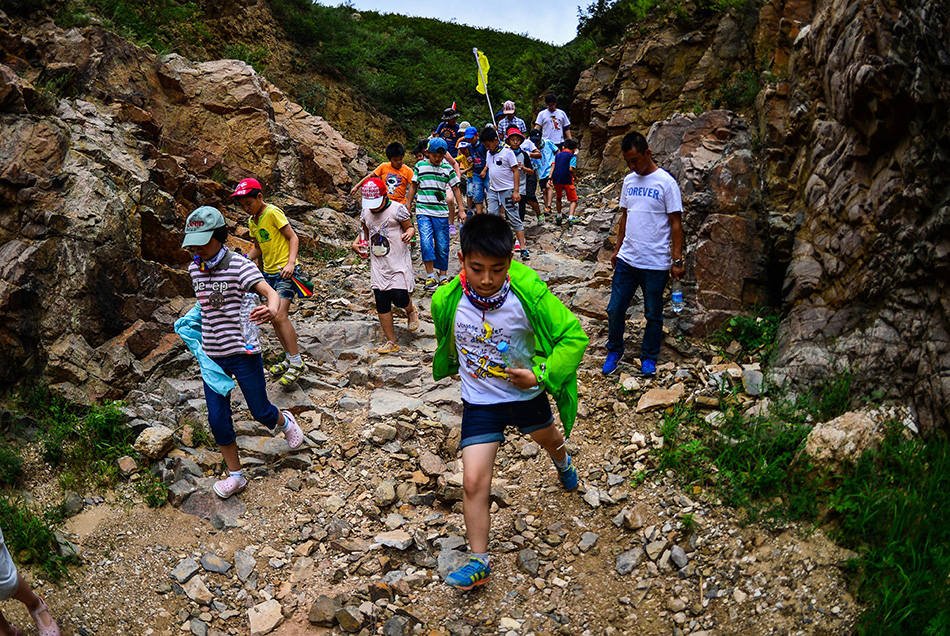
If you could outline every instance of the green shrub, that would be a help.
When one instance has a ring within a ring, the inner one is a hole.
[[[165,483],[150,473],[145,472],[135,484],[136,491],[140,494],[147,505],[155,508],[160,507],[167,503],[168,495],[168,488]]]
[[[0,486],[9,485],[14,485],[17,481],[21,473],[23,458],[12,448],[8,448],[4,446],[0,446]]]
[[[830,497],[831,508],[838,516],[839,526],[835,534],[837,541],[859,552],[859,556],[853,563],[860,598],[869,604],[857,632],[868,635],[905,634],[946,634],[950,621],[950,508],[946,500],[950,488],[950,442],[941,438],[927,442],[907,437],[900,424],[893,424],[879,450],[865,453],[849,475]]]
[[[11,554],[18,565],[35,565],[50,579],[58,583],[66,573],[66,565],[75,559],[60,557],[57,552],[58,544],[53,530],[45,520],[37,516],[21,501],[0,495],[0,517],[3,521],[4,539]]]
[[[257,73],[263,74],[267,66],[266,59],[270,56],[270,52],[267,48],[258,46],[254,47],[249,47],[241,43],[228,45],[221,54],[224,58],[241,60],[254,68]]]
[[[779,314],[761,312],[759,316],[739,315],[734,316],[724,323],[711,337],[713,343],[724,348],[734,341],[739,343],[742,348],[742,356],[758,355],[763,362],[767,362],[775,343],[780,322]]]

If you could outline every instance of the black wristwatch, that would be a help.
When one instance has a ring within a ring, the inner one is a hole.
[[[683,259],[676,259],[672,263],[674,267],[683,267],[684,263]]]

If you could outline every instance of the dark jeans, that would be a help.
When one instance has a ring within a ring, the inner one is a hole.
[[[607,310],[609,331],[607,345],[607,351],[622,353],[624,349],[624,334],[627,310],[638,288],[643,292],[646,327],[641,348],[641,359],[657,360],[662,342],[663,306],[663,294],[669,275],[669,270],[652,270],[635,268],[618,258],[612,281],[611,296]]]
[[[212,358],[226,374],[234,378],[239,385],[254,419],[270,429],[275,429],[281,413],[268,399],[261,354],[239,354],[230,356]],[[233,425],[230,394],[223,396],[215,392],[205,382],[204,389],[208,411],[209,425],[216,443],[220,446],[227,446],[236,440]]]

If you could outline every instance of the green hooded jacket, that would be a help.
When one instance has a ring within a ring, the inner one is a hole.
[[[510,267],[511,289],[520,300],[535,334],[535,352],[533,370],[541,386],[554,398],[566,436],[570,434],[576,419],[578,402],[577,385],[577,370],[589,341],[577,318],[547,287],[534,270],[513,260]],[[455,278],[436,292],[432,299],[431,310],[438,344],[433,361],[433,376],[436,381],[459,372],[459,362],[454,336],[454,323],[456,311],[463,294],[459,277]]]

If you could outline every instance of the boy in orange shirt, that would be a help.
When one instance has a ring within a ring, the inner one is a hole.
[[[351,196],[356,197],[362,186],[366,181],[375,176],[381,179],[387,188],[388,196],[392,201],[406,205],[406,199],[409,183],[412,181],[413,170],[404,164],[405,148],[401,143],[393,142],[386,147],[386,155],[389,161],[381,164],[371,173],[365,176],[350,192]]]

